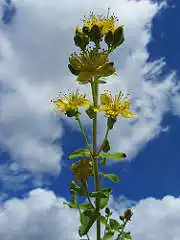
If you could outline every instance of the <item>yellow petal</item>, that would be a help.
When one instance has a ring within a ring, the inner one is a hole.
[[[100,98],[102,106],[103,105],[108,105],[111,101],[110,95],[109,97],[107,94],[102,94]]]
[[[133,118],[137,116],[137,115],[132,113],[129,109],[127,109],[119,112],[121,116],[122,116],[126,118]]]
[[[63,110],[57,110],[53,109],[52,111],[57,113],[61,113],[65,111]]]

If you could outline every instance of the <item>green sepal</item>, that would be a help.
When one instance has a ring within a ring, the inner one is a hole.
[[[69,117],[75,117],[78,113],[78,111],[76,110],[71,109],[73,110],[68,110],[64,113]]]
[[[105,177],[106,177],[113,182],[116,183],[120,181],[120,178],[115,174],[105,174],[101,172],[99,172],[99,174]]]
[[[72,74],[77,76],[78,75],[80,74],[80,71],[73,68],[71,64],[68,64],[68,67]]]
[[[90,153],[88,149],[84,148],[82,148],[75,150],[70,156],[69,154],[68,160],[71,160],[78,157],[83,157],[88,156],[86,157],[90,156]]]
[[[102,149],[104,152],[108,152],[110,149],[110,145],[108,139],[105,139]]]
[[[111,129],[114,127],[114,123],[116,122],[116,118],[114,118],[108,117],[107,122],[107,126],[110,130]]]

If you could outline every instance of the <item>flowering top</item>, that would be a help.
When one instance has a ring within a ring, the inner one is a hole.
[[[89,28],[90,30],[94,25],[98,26],[103,36],[109,32],[107,31],[111,31],[114,32],[115,28],[115,21],[117,21],[117,18],[115,16],[107,17],[109,16],[105,17],[102,17],[102,15],[98,15],[97,18],[93,13],[92,11],[88,20],[88,18],[87,18],[83,20],[84,26]]]
[[[77,79],[81,84],[85,84],[89,82],[90,78],[94,76],[105,77],[109,76],[115,73],[115,68],[113,67],[113,63],[108,62],[108,54],[106,51],[100,52],[98,52],[94,49],[90,50],[90,51],[87,49],[79,54],[79,55],[76,53],[72,54],[70,58],[69,59],[70,64],[69,68],[70,68],[79,73]]]
[[[91,105],[91,103],[88,99],[84,98],[86,97],[85,93],[84,95],[79,95],[78,90],[77,88],[76,91],[77,92],[69,93],[69,95],[65,94],[64,93],[64,98],[60,97],[54,101],[53,101],[57,106],[58,108],[62,108],[57,110],[53,109],[53,112],[60,113],[62,112],[75,111],[73,110],[77,111],[79,107],[87,106]]]
[[[103,95],[102,93],[100,99],[101,100],[101,104],[105,106],[99,108],[98,110],[99,112],[103,111],[107,112],[105,114],[105,116],[109,116],[112,118],[116,118],[116,116],[120,115],[126,118],[132,118],[136,117],[136,114],[133,114],[129,109],[130,106],[132,102],[126,98],[130,95],[128,93],[126,97],[123,96],[125,95],[120,91],[119,95],[116,95],[114,99],[113,100],[112,95],[110,92],[109,95],[106,91]],[[126,101],[121,101],[123,100],[128,100]],[[124,99],[121,98],[125,97],[124,98]]]

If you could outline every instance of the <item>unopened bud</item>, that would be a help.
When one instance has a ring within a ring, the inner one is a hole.
[[[130,220],[132,215],[133,215],[133,214],[130,208],[126,210],[124,214],[124,217],[126,220]]]
[[[118,46],[122,44],[124,42],[124,38],[123,27],[125,25],[120,25],[119,28],[118,26],[114,32],[114,36],[112,44],[113,48],[114,49]]]
[[[76,76],[80,74],[80,71],[79,70],[75,70],[70,63],[69,65],[68,63],[68,67],[72,74],[76,75]]]
[[[105,43],[109,46],[111,43],[112,45],[113,39],[113,35],[112,31],[107,31],[109,32],[105,35],[104,39]]]
[[[82,29],[83,33],[87,35],[91,34],[90,33],[90,28],[86,26],[85,25]]]
[[[101,34],[100,27],[99,29],[98,25],[94,25],[91,29],[90,33],[90,37],[91,41],[96,42],[94,43],[99,43],[100,40],[102,36]]]

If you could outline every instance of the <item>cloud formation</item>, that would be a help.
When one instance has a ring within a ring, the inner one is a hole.
[[[27,194],[24,199],[20,199],[14,198],[5,202],[1,207],[0,212],[0,238],[10,240],[39,240],[37,239],[46,240],[79,240],[79,236],[77,234],[77,230],[79,226],[79,214],[77,210],[70,209],[66,206],[63,205],[64,198],[55,196],[53,192],[37,188]],[[126,208],[133,206],[133,211],[134,213],[132,221],[128,226],[127,231],[131,231],[133,240],[161,240],[178,239],[180,235],[179,223],[180,219],[179,215],[177,214],[180,210],[180,198],[176,198],[171,196],[167,196],[160,200],[152,198],[143,199],[138,204],[121,196],[119,199],[115,199],[111,198],[110,205],[113,212],[112,218],[114,218],[118,221],[119,215],[121,215]],[[89,234],[90,239],[95,239],[96,233],[95,229],[96,225],[93,225],[93,227]],[[102,233],[104,232],[104,228],[102,228]]]
[[[92,11],[98,14],[106,14],[109,6],[115,14],[125,26],[125,42],[112,56],[115,62],[119,78],[108,78],[108,84],[100,87],[100,94],[105,89],[111,89],[113,93],[117,93],[121,88],[125,93],[130,91],[133,101],[132,110],[140,115],[136,120],[119,119],[114,129],[110,134],[109,139],[112,144],[112,151],[124,151],[130,160],[151,140],[163,131],[161,124],[164,115],[167,111],[171,111],[171,102],[173,106],[173,114],[179,115],[179,105],[178,96],[179,86],[177,82],[175,72],[163,77],[160,74],[166,61],[162,58],[147,64],[148,55],[147,45],[151,40],[151,26],[153,17],[166,7],[165,3],[158,5],[148,1],[111,1],[110,5],[108,1],[86,1],[86,6],[79,0],[75,2],[70,0],[66,1],[62,6],[57,0],[47,1],[28,1],[16,0],[14,1],[17,11],[10,25],[0,23],[0,50],[1,54],[0,75],[0,83],[1,87],[0,94],[0,143],[2,148],[9,153],[13,162],[17,163],[19,167],[27,170],[34,174],[43,173],[58,174],[61,170],[61,163],[63,154],[62,147],[63,126],[59,120],[66,117],[51,112],[53,107],[49,102],[50,98],[56,96],[59,91],[64,91],[69,88],[73,89],[77,87],[91,99],[91,92],[89,86],[81,86],[75,83],[75,79],[69,72],[67,67],[69,55],[74,51],[73,38],[75,27],[80,24],[80,18]],[[98,139],[100,143],[104,135],[105,127],[104,117],[100,113],[98,125]],[[91,127],[91,121],[83,113],[82,120],[86,128]],[[80,131],[77,123],[71,120],[67,120],[71,128]],[[53,144],[55,140],[59,140],[60,145]]]

